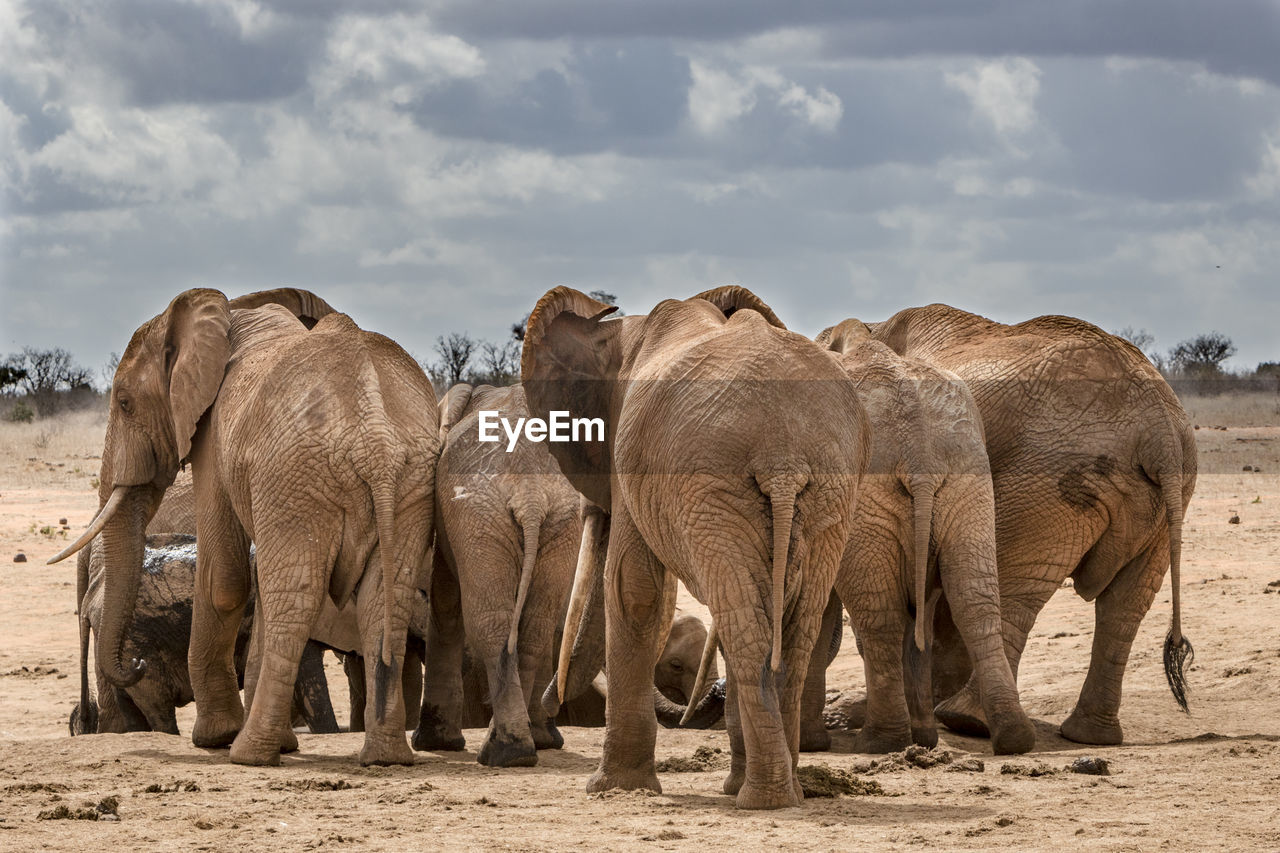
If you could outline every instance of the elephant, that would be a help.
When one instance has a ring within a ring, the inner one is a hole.
[[[832,356],[803,336],[788,331],[768,306],[744,287],[720,288],[687,300],[664,300],[647,315],[607,319],[614,308],[563,285],[541,297],[528,320],[522,356],[522,380],[531,414],[545,421],[558,411],[601,422],[604,436],[588,433],[547,445],[568,479],[607,519],[588,519],[582,552],[603,546],[606,554],[602,579],[609,693],[603,755],[587,791],[617,788],[662,790],[653,764],[657,722],[652,700],[654,665],[672,619],[677,578],[709,610],[723,646],[727,676],[725,714],[733,760],[724,788],[740,809],[797,806],[803,798],[797,775],[800,692],[856,508],[857,489],[869,455],[869,428],[852,381]],[[575,621],[576,602],[594,582],[576,578],[565,639]],[[579,557],[579,571],[594,567],[595,559]]]
[[[1164,645],[1164,670],[1177,704],[1186,711],[1184,667],[1194,651],[1182,633],[1179,584],[1182,521],[1196,484],[1197,462],[1194,435],[1186,414],[1167,382],[1135,346],[1084,321],[1064,316],[1046,316],[1009,326],[942,304],[902,310],[885,321],[868,325],[872,336],[903,356],[918,358],[955,373],[966,382],[981,413],[993,483],[996,514],[996,550],[1005,652],[1015,677],[1029,631],[1042,607],[1069,576],[1078,595],[1095,604],[1095,626],[1089,670],[1074,710],[1061,724],[1061,735],[1075,742],[1108,745],[1123,742],[1119,711],[1124,670],[1140,621],[1151,606],[1168,567],[1172,589],[1172,618]],[[933,668],[938,719],[954,730],[984,735],[990,728],[951,605],[944,602],[937,609]]]
[[[853,380],[872,427],[871,463],[860,490],[858,514],[836,580],[835,618],[827,617],[825,629],[840,633],[839,602],[847,607],[864,662],[867,690],[866,720],[856,740],[859,751],[881,753],[901,750],[912,742],[932,747],[937,743],[928,660],[932,644],[931,602],[943,592],[973,661],[986,718],[992,722],[994,753],[1023,753],[1034,747],[1035,731],[1021,704],[1003,644],[997,567],[995,501],[980,412],[961,378],[919,359],[901,356],[871,337],[867,326],[853,318],[823,331],[815,340],[835,352]],[[827,749],[831,743],[822,720],[826,669],[816,666],[807,685],[802,713],[802,748]]]
[[[363,330],[305,290],[273,291],[232,300],[214,289],[192,289],[177,295],[162,314],[141,325],[127,345],[113,380],[100,476],[100,511],[83,535],[50,562],[69,556],[101,532],[105,569],[104,614],[96,655],[109,681],[123,688],[137,682],[147,669],[144,659],[126,664],[123,655],[137,597],[145,528],[182,465],[192,466],[199,543],[188,666],[198,712],[191,739],[201,748],[229,746],[232,763],[278,765],[281,751],[298,748],[290,723],[294,682],[310,629],[327,594],[338,608],[355,596],[364,648],[378,650],[367,657],[366,674],[376,687],[359,761],[364,764],[412,764],[413,756],[405,737],[400,685],[408,616],[433,532],[434,475],[439,446],[434,391],[418,364],[391,340]],[[250,591],[249,541],[257,545],[258,615],[263,621],[264,657],[257,692],[246,717],[233,667],[234,641]],[[318,320],[310,330],[300,317]]]
[[[512,422],[529,416],[523,389],[518,385],[501,388],[457,384],[439,401],[442,448],[436,475],[437,544],[431,579],[432,618],[428,644],[431,663],[425,685],[420,722],[412,740],[415,750],[456,750],[464,748],[462,671],[464,647],[473,649],[486,674],[493,715],[477,757],[481,765],[505,767],[535,765],[538,749],[561,748],[564,739],[533,694],[535,685],[551,680],[555,639],[573,579],[580,527],[579,498],[543,445],[523,441],[508,449],[503,441],[485,441],[480,416],[493,413]]]
[[[79,554],[90,557],[80,584],[86,591],[79,608],[81,632],[81,697],[69,720],[71,735],[154,731],[178,735],[175,710],[194,700],[187,663],[196,562],[196,540],[193,534],[148,532],[134,622],[126,646],[134,655],[147,654],[150,665],[140,681],[126,689],[114,686],[100,669],[97,674],[97,703],[89,692],[88,650],[91,634],[99,631],[102,623],[104,574],[101,550],[88,544]],[[318,644],[308,643],[294,694],[294,722],[307,725],[313,733],[337,732],[322,665],[316,665],[323,650]],[[236,638],[235,661],[237,678],[243,682],[253,621],[252,600],[247,606]],[[159,511],[149,528],[168,523]]]
[[[655,702],[655,708],[659,721],[668,727],[678,727],[686,704],[691,696],[702,695],[704,691],[694,692],[699,659],[709,633],[701,618],[677,608],[665,646],[654,668],[654,685],[665,701]],[[555,723],[562,726],[601,727],[605,725],[605,704],[608,687],[608,677],[601,670],[577,693],[571,695],[558,705]],[[487,726],[491,713],[484,666],[471,651],[466,650],[463,666],[463,728],[471,728]],[[718,679],[718,668],[713,661],[708,677],[713,682]],[[721,714],[716,714],[706,724],[713,724]],[[598,644],[603,651],[603,636]]]

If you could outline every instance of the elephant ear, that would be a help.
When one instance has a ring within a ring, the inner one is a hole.
[[[548,419],[551,411],[567,411],[571,418],[599,419],[604,423],[605,441],[556,442],[547,444],[565,476],[586,497],[601,508],[609,508],[610,450],[613,432],[610,404],[621,361],[620,323],[604,320],[617,309],[571,288],[561,286],[548,291],[536,304],[526,326],[521,364],[523,388],[531,417]]]
[[[751,291],[738,285],[728,285],[704,291],[692,298],[706,300],[716,306],[728,320],[737,310],[748,309],[753,310],[760,314],[772,325],[778,328],[786,329],[785,325],[767,304]]]
[[[848,353],[859,341],[871,340],[871,330],[861,321],[850,317],[836,325],[823,330],[814,340],[826,349],[839,353]]]
[[[448,436],[450,429],[463,417],[474,390],[473,386],[467,383],[457,383],[448,389],[438,403],[439,425],[439,433],[442,449]]]
[[[319,320],[336,311],[325,300],[310,291],[294,288],[278,288],[246,294],[230,301],[230,309],[253,309],[269,304],[281,305],[293,313],[310,331]]]
[[[209,289],[187,290],[175,298],[166,311],[165,369],[169,380],[169,402],[179,463],[188,457],[198,422],[217,396],[230,355],[228,332],[230,324],[230,310],[228,300],[221,292]]]

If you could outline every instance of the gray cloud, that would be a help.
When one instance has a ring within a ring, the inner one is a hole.
[[[27,344],[65,346],[95,365],[184,287],[211,286],[233,293],[284,285],[308,287],[423,357],[437,335],[457,329],[496,339],[551,285],[613,290],[629,312],[728,281],[757,289],[793,328],[812,333],[847,315],[878,320],[907,305],[943,300],[1011,322],[1042,313],[1075,313],[1106,327],[1147,326],[1162,348],[1212,327],[1236,337],[1242,365],[1279,357],[1267,319],[1280,307],[1271,274],[1280,264],[1280,92],[1276,85],[1274,5],[1108,2],[1068,12],[1038,2],[836,3],[434,3],[381,3],[112,0],[105,4],[11,6],[20,12],[0,82],[0,354]]]

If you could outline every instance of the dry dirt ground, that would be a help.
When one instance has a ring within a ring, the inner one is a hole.
[[[567,728],[565,750],[541,753],[538,767],[495,771],[477,765],[474,752],[419,755],[413,768],[363,769],[354,762],[361,735],[300,736],[301,749],[276,769],[230,766],[226,752],[195,749],[186,737],[144,734],[68,738],[66,720],[77,692],[74,561],[47,568],[43,561],[64,545],[63,517],[74,535],[92,517],[103,418],[90,413],[29,425],[0,424],[0,849],[438,849],[442,848],[579,849],[793,848],[798,849],[1067,849],[1280,849],[1280,584],[1280,525],[1280,398],[1260,395],[1187,400],[1197,424],[1201,474],[1184,536],[1184,630],[1196,646],[1188,716],[1178,712],[1163,679],[1159,654],[1170,611],[1168,582],[1143,625],[1129,664],[1122,715],[1127,744],[1117,748],[1083,748],[1060,739],[1055,726],[1071,710],[1088,664],[1092,610],[1066,587],[1046,606],[1028,645],[1020,680],[1024,705],[1039,725],[1039,750],[1023,757],[993,758],[985,742],[943,733],[942,744],[958,760],[973,756],[986,763],[982,772],[871,766],[869,757],[849,753],[852,735],[836,734],[836,752],[802,756],[802,764],[849,770],[878,785],[882,794],[806,800],[802,807],[767,813],[738,812],[720,791],[724,771],[660,773],[663,795],[613,792],[589,797],[583,788],[600,755],[602,729]],[[658,730],[658,758],[691,757],[697,747],[728,749],[725,733]],[[851,694],[861,690],[861,662],[848,641],[828,680]],[[40,819],[41,812],[77,810],[115,797],[118,821]],[[1088,777],[1063,770],[1078,757],[1105,757],[1113,775]],[[189,733],[195,710],[180,710],[180,727]],[[473,750],[483,734],[466,732]]]

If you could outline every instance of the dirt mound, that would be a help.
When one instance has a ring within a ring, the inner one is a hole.
[[[697,772],[704,772],[720,769],[727,769],[730,764],[730,757],[720,747],[711,747],[703,745],[696,748],[691,757],[675,756],[656,762],[656,772],[686,773]]]

